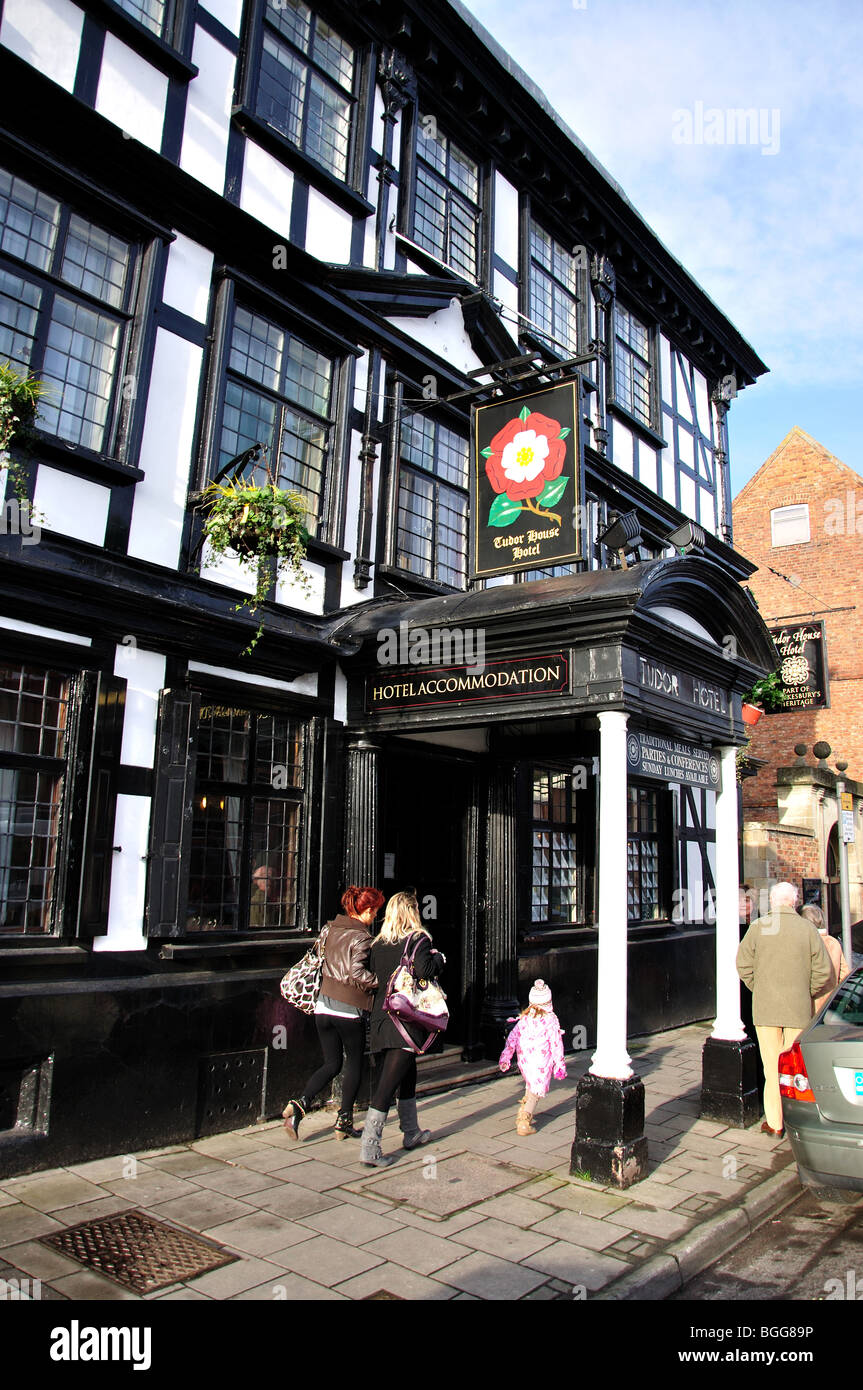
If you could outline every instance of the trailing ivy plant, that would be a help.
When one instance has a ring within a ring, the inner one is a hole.
[[[782,692],[779,671],[777,670],[755,682],[750,691],[743,696],[743,701],[754,706],[769,709],[776,709],[784,707],[784,697]]]
[[[27,488],[27,472],[20,460],[13,458],[9,452],[12,445],[26,445],[32,433],[37,414],[38,401],[44,390],[44,384],[29,375],[21,375],[8,361],[0,364],[0,474],[8,472],[20,509],[30,511],[30,503]]]
[[[307,509],[300,494],[279,489],[267,468],[267,483],[259,484],[253,479],[233,479],[225,483],[211,482],[197,497],[197,504],[204,516],[204,536],[213,558],[218,559],[230,552],[238,556],[242,566],[255,569],[255,590],[253,595],[236,605],[235,611],[245,610],[255,615],[266,597],[271,583],[269,559],[276,558],[276,579],[287,577],[306,594],[310,591],[309,577],[303,567],[309,536],[304,521]],[[261,615],[256,633],[242,654],[251,653],[263,631],[264,619]]]

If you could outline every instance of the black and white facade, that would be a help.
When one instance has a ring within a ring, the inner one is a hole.
[[[0,165],[0,356],[46,383],[36,441],[22,458],[38,528],[15,528],[10,482],[0,545],[0,1165],[7,1174],[231,1127],[280,1112],[314,1057],[314,1030],[277,1000],[277,982],[353,881],[416,887],[448,962],[453,1042],[470,1062],[499,1047],[502,1025],[535,975],[549,979],[566,1032],[583,1027],[598,1078],[629,1080],[629,1035],[716,1015],[719,1043],[742,1038],[727,955],[737,929],[737,803],[733,747],[742,740],[739,695],[772,660],[768,635],[738,584],[752,569],[732,549],[726,416],[731,395],[760,376],[764,365],[525,78],[458,4],[260,0],[2,0],[0,68],[7,100]],[[468,549],[470,404],[564,379],[578,382],[582,561],[472,583]],[[210,562],[190,496],[256,443],[309,508],[308,590],[274,583],[259,644],[242,656],[257,622],[238,606],[254,585],[237,561]],[[449,682],[478,668],[463,642],[481,632],[486,672],[531,670],[531,677],[477,690]],[[625,568],[600,538],[615,515],[636,514],[640,539]],[[687,520],[703,528],[704,546],[683,556],[667,540]]]

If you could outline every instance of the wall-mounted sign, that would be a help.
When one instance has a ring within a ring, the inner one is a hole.
[[[729,695],[727,690],[705,679],[695,676],[651,658],[637,655],[637,676],[640,687],[655,694],[662,696],[679,704],[723,715],[729,712]]]
[[[541,391],[473,408],[470,520],[472,578],[477,578],[568,563],[581,558],[579,526],[580,494],[579,384],[577,379]]]
[[[789,709],[805,709],[829,707],[829,696],[824,629],[822,621],[769,629],[781,661],[780,672],[780,686],[783,699],[782,706],[767,713],[781,713]]]
[[[465,665],[431,668],[418,667],[372,674],[366,678],[365,709],[369,714],[398,709],[443,706],[569,693],[570,684],[569,661],[565,654],[555,653],[550,655],[530,656],[487,662],[480,671],[474,666]]]
[[[718,790],[720,773],[718,758],[710,750],[672,736],[631,731],[627,735],[627,762],[630,775],[656,778],[666,782],[677,782]]]

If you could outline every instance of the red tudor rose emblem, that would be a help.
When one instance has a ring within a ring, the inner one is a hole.
[[[492,439],[488,448],[482,451],[488,479],[497,496],[491,508],[488,521],[489,526],[507,526],[526,508],[537,515],[548,517],[560,523],[562,518],[542,508],[553,505],[563,496],[569,477],[561,477],[566,455],[566,438],[570,432],[569,428],[562,429],[559,422],[525,407],[517,418],[510,420]]]

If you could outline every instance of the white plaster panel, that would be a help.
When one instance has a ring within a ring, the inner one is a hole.
[[[370,216],[365,219],[363,250],[363,265],[368,268],[376,269],[377,232],[375,216]],[[370,168],[367,187],[367,197],[374,207],[381,192],[376,172]]]
[[[196,27],[192,58],[200,73],[190,84],[179,167],[220,194],[224,191],[226,161],[234,82],[235,59],[231,53],[201,28]]]
[[[441,358],[463,372],[480,368],[484,365],[474,351],[465,327],[459,300],[453,299],[448,306],[425,319],[401,318],[395,317],[388,321],[407,336],[421,343]]]
[[[374,106],[371,136],[372,149],[379,155],[383,153],[384,135],[385,130],[384,119],[385,106],[381,89],[376,83],[374,91]]]
[[[362,465],[360,458],[361,438],[360,433],[354,430],[351,434],[346,495],[346,515],[348,519],[345,540],[345,548],[350,550],[352,559],[342,565],[340,607],[348,607],[366,600],[368,596],[368,590],[358,590],[353,583],[353,561],[356,545],[356,519],[359,513]],[[372,495],[377,498],[377,485]],[[370,534],[376,534],[374,524]]]
[[[676,471],[671,447],[667,447],[662,450],[661,456],[662,492],[662,497],[676,507]]]
[[[0,28],[0,43],[67,91],[72,92],[76,76],[84,17],[83,11],[66,0],[5,0]]]
[[[249,595],[254,593],[256,584],[254,563],[248,564],[238,556],[228,553],[214,560],[209,544],[205,543],[202,549],[201,577],[207,580]]]
[[[689,518],[697,521],[695,492],[696,486],[694,480],[685,473],[680,473],[680,510]]]
[[[495,176],[494,243],[495,253],[510,267],[517,270],[519,263],[519,204],[518,191],[501,173],[496,171]]]
[[[678,460],[693,468],[695,458],[693,437],[683,425],[678,424],[677,431],[677,450]]]
[[[167,77],[109,32],[106,36],[95,105],[97,111],[143,144],[157,151],[161,148],[167,94],[169,82]]]
[[[100,546],[104,544],[111,490],[89,480],[39,464],[34,500],[34,510],[41,515],[42,528]]]
[[[161,328],[157,332],[149,394],[139,463],[146,476],[136,484],[129,543],[129,555],[176,569],[178,561],[186,507],[199,385],[203,354],[202,349]]]
[[[662,399],[670,405],[672,397],[671,387],[672,381],[671,356],[671,345],[665,334],[660,334],[660,387]]]
[[[682,369],[679,356],[675,360],[677,401],[677,411],[680,417],[691,422],[692,414],[690,407],[687,386],[687,379]]]
[[[639,472],[639,480],[654,492],[657,492],[657,452],[641,440],[639,442],[639,452],[638,456]]]
[[[700,922],[704,921],[705,905],[705,892],[702,878],[701,855],[697,842],[689,841],[687,845],[687,862],[690,903],[691,921]]]
[[[323,614],[326,573],[322,566],[306,561],[304,567],[310,586],[308,593],[294,580],[289,577],[280,578],[276,587],[276,602],[296,610],[318,614]]]
[[[333,717],[335,721],[343,724],[347,722],[347,680],[341,666],[337,664],[335,670],[334,692],[333,699]]]
[[[706,529],[716,533],[716,500],[712,491],[699,485],[700,517],[700,524]]]
[[[427,270],[423,264],[411,259],[410,251],[406,252],[408,272],[417,275],[428,276],[432,273]],[[385,268],[391,268],[388,264]]]
[[[121,756],[122,764],[151,768],[154,764],[159,695],[165,684],[166,658],[162,655],[139,648],[130,641],[117,646],[115,651],[114,674],[127,682]]]
[[[288,682],[248,672],[219,667],[190,660],[188,667],[189,673],[198,672],[257,687],[311,695],[317,695],[318,677],[316,672],[305,673]]]
[[[309,188],[306,236],[306,251],[321,261],[336,264],[349,264],[351,259],[351,242],[353,230],[353,218],[348,212],[340,208],[314,188]]]
[[[240,34],[242,18],[243,0],[206,0],[206,4],[200,6],[221,23],[236,36]]]
[[[519,296],[518,285],[500,272],[496,270],[494,274],[494,295],[512,315],[518,314],[519,306]],[[505,319],[514,337],[518,334],[517,322],[505,315]]]
[[[145,892],[150,823],[151,798],[121,794],[117,796],[113,842],[123,848],[112,855],[111,882],[107,935],[94,938],[94,951],[136,951],[145,949],[147,944],[144,931]]]
[[[706,379],[701,372],[696,369],[694,373],[696,410],[697,422],[701,432],[710,440],[711,434],[711,423],[710,404],[708,395]]]
[[[240,206],[252,216],[282,235],[285,240],[289,239],[293,188],[293,174],[254,142],[247,139],[245,144]]]
[[[0,615],[0,627],[43,638],[88,647],[92,645],[92,638],[38,625],[10,618],[4,615]]]
[[[619,420],[614,417],[613,425],[612,461],[615,465],[631,475],[633,471],[633,439],[631,430]]]
[[[389,185],[382,185],[380,196],[382,209],[382,220],[381,224],[384,230],[383,268],[388,270],[395,268],[396,258],[396,232],[397,191]]]
[[[207,321],[214,256],[212,252],[179,233],[169,249],[163,296],[164,303],[200,322]]]
[[[368,384],[369,353],[365,350],[361,356],[355,359],[354,376],[354,408],[363,413],[365,409]]]

